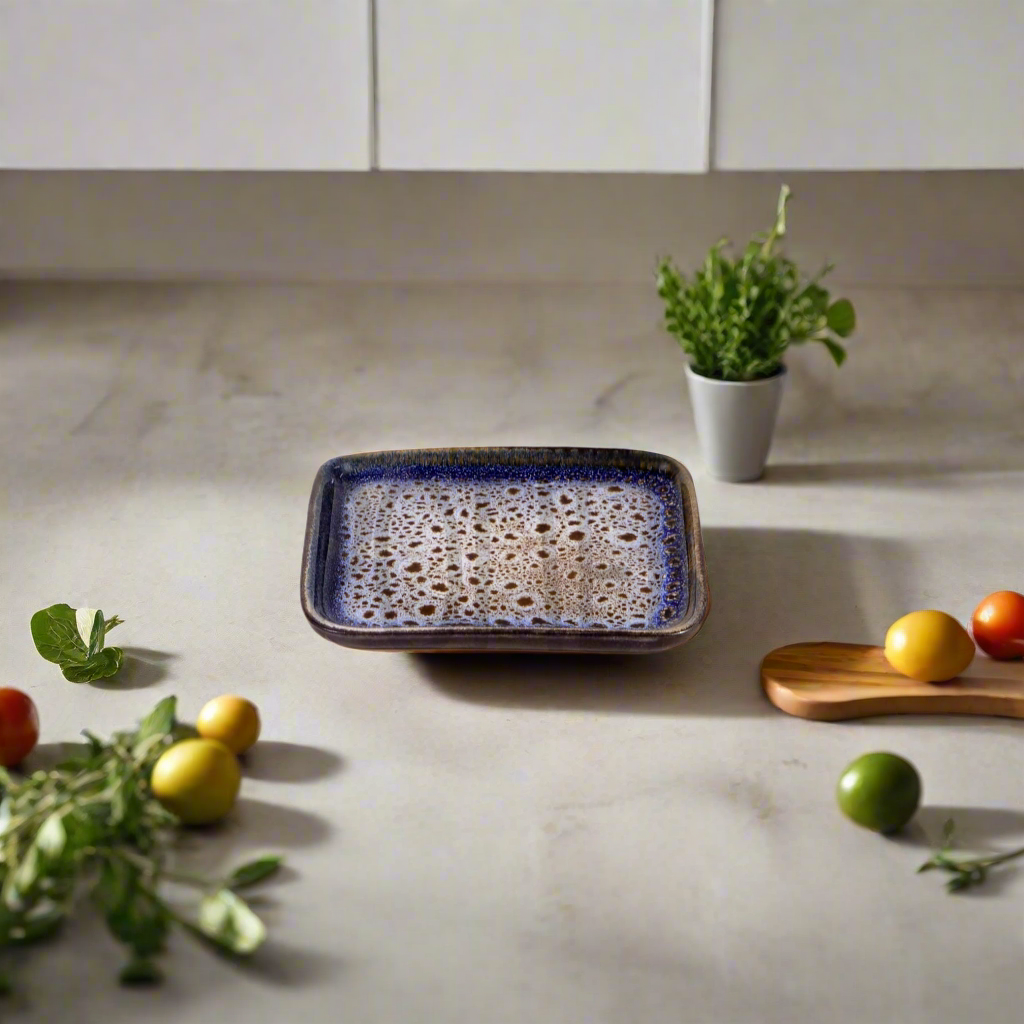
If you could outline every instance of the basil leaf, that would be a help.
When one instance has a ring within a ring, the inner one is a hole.
[[[171,734],[176,725],[176,697],[170,696],[161,700],[153,709],[140,723],[135,735],[134,749],[137,753],[140,746],[143,742],[155,737],[163,738]]]
[[[48,816],[36,834],[33,845],[49,860],[59,859],[65,848],[67,840],[67,833],[63,821],[63,816],[61,812],[54,812]]]
[[[120,669],[123,659],[123,652],[117,648],[104,649],[106,632],[123,622],[116,615],[106,620],[101,610],[88,608],[73,609],[68,604],[55,604],[34,614],[31,621],[31,631],[36,648],[43,658],[59,665],[66,679],[73,682],[86,682],[111,676]]]
[[[9,889],[5,895],[7,906],[12,909],[19,909],[22,897],[30,892],[38,880],[43,866],[39,850],[36,846],[31,845],[17,868],[7,881]]]
[[[104,620],[102,612],[96,609],[86,608],[78,608],[76,612],[76,627],[80,637],[87,650],[87,657],[92,657],[103,647],[104,629]]]
[[[824,337],[820,339],[828,350],[836,365],[839,366],[845,361],[847,354],[844,348],[833,340],[827,337]]]
[[[226,887],[235,890],[254,885],[276,873],[283,861],[282,856],[267,856],[255,860],[239,867],[229,876],[225,883]]]
[[[92,890],[92,899],[104,913],[109,913],[124,904],[129,897],[132,880],[132,870],[122,861],[108,858],[104,860],[100,874]]]
[[[102,650],[83,662],[62,662],[61,667],[63,675],[68,681],[76,683],[88,682],[113,676],[120,670],[123,662],[123,652],[120,648],[110,647]]]
[[[265,941],[266,933],[264,924],[242,899],[229,889],[223,888],[204,898],[199,907],[198,927],[203,934],[226,950],[239,955],[250,955]]]
[[[839,299],[832,303],[826,310],[826,316],[828,327],[841,338],[849,337],[854,331],[856,324],[855,312],[852,303],[846,299]]]
[[[118,940],[131,948],[136,957],[146,958],[163,950],[169,926],[169,920],[165,910],[139,882],[139,870],[118,860],[106,859],[94,892],[94,898],[104,912],[109,929]]]
[[[31,620],[31,632],[37,651],[45,660],[59,664],[66,662],[84,662],[88,656],[88,649],[78,631],[75,611],[66,604],[57,604],[34,613]]]

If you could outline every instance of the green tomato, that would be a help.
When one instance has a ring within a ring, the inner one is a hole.
[[[922,788],[919,774],[912,764],[900,756],[885,752],[875,752],[863,755],[851,763],[841,775],[837,790],[837,801],[842,812],[854,823],[880,833],[895,832],[907,824],[913,817],[920,803]]]

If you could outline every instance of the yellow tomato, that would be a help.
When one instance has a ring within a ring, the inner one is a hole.
[[[923,610],[910,613],[897,620],[888,630],[885,645],[885,655],[891,666],[898,672],[920,682],[930,683],[947,681],[959,675],[969,666],[975,654],[975,646],[970,636],[958,621],[946,613],[935,610]]]
[[[258,709],[253,703],[239,696],[225,695],[209,701],[201,711],[196,724],[197,730],[201,736],[221,742],[236,754],[241,754],[254,745],[260,733],[261,725]]]
[[[240,787],[241,773],[236,757],[225,745],[213,740],[201,738],[185,740],[175,744],[163,753],[154,766],[151,778],[152,792],[163,805],[188,825],[208,824],[222,819],[233,807]]]

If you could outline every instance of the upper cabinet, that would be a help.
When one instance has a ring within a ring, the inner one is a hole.
[[[1024,166],[1024,2],[1020,0],[716,0],[713,165],[726,170],[789,169],[939,169],[1018,168]]]
[[[379,165],[384,169],[535,171],[615,171],[692,172],[707,170],[710,73],[711,0],[376,0]]]
[[[369,169],[371,161],[370,0],[0,0],[0,168],[214,169]]]
[[[404,170],[691,172],[708,170],[840,170],[1024,168],[1024,0],[0,0],[0,169]]]

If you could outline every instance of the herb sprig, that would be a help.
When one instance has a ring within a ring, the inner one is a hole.
[[[943,825],[943,847],[918,869],[918,873],[934,870],[941,870],[951,875],[946,884],[947,891],[953,893],[967,889],[985,882],[992,868],[1024,856],[1024,847],[1004,853],[978,857],[955,857],[950,855],[953,845],[956,824],[950,819]]]
[[[830,293],[819,283],[834,267],[827,262],[814,278],[804,279],[795,263],[781,254],[777,245],[786,232],[786,207],[790,197],[790,189],[783,184],[779,195],[775,224],[769,232],[756,235],[736,259],[726,253],[727,240],[720,241],[711,248],[702,266],[688,279],[668,257],[659,262],[656,279],[658,293],[665,306],[665,327],[689,356],[694,371],[702,376],[727,381],[749,381],[772,376],[780,370],[788,346],[811,341],[823,343],[838,366],[847,358],[840,341],[853,333],[856,325],[855,309],[848,299],[830,300]]]
[[[59,665],[65,678],[74,683],[88,682],[113,676],[121,669],[124,653],[121,648],[104,646],[106,634],[124,621],[117,616],[105,619],[101,610],[88,608],[75,609],[66,604],[56,604],[33,614],[31,621],[31,632],[37,651],[46,660]]]
[[[129,956],[119,978],[125,984],[153,983],[162,977],[156,962],[174,925],[227,953],[245,957],[257,950],[266,936],[265,926],[237,891],[267,879],[280,867],[281,857],[269,856],[248,862],[222,878],[207,879],[176,871],[170,861],[179,820],[152,796],[148,778],[157,759],[176,737],[176,698],[162,699],[135,730],[116,733],[106,742],[87,732],[79,752],[50,771],[41,770],[21,779],[0,768],[0,951],[52,937],[85,896],[104,918],[112,934],[126,949]],[[202,894],[194,917],[167,900],[160,888],[165,881],[191,887]],[[0,964],[0,992],[10,987],[10,979]]]

